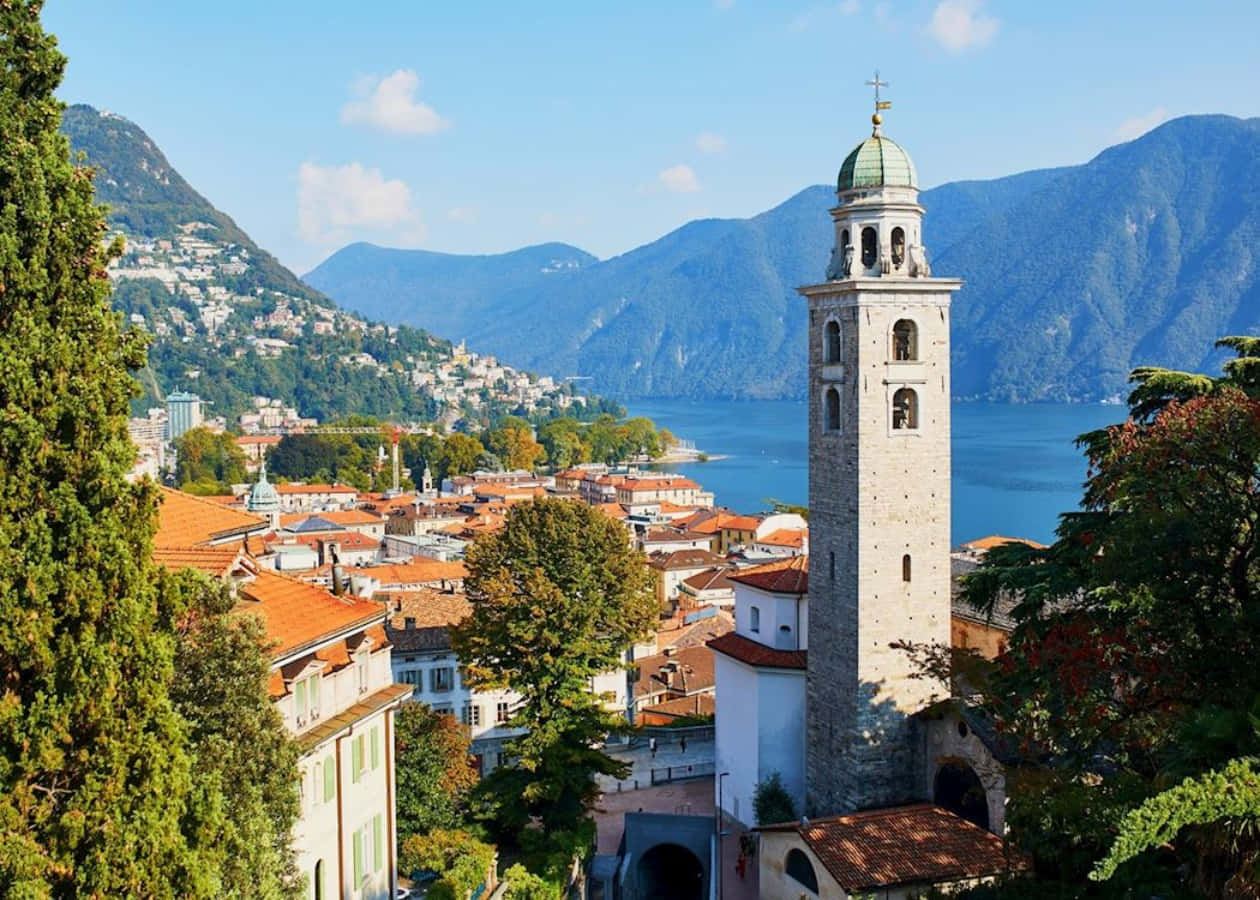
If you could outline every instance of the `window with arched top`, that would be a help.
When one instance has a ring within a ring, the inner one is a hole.
[[[863,266],[867,268],[872,268],[876,265],[878,257],[877,238],[877,234],[875,228],[871,227],[865,227],[861,233],[861,257]]]
[[[760,612],[759,607],[753,605],[750,609],[750,632],[759,633],[760,629]]]
[[[817,895],[818,892],[818,881],[813,867],[809,859],[801,849],[793,848],[787,854],[784,867],[786,874],[810,891]]]
[[[833,387],[827,390],[825,398],[825,430],[834,432],[839,431],[841,426],[840,398],[838,390]]]
[[[911,557],[908,553],[902,556],[902,576],[903,582],[911,582]]]
[[[829,364],[839,363],[841,359],[841,332],[839,322],[832,320],[827,322],[824,332],[824,348],[825,362]]]
[[[910,319],[901,319],[894,324],[892,335],[892,357],[894,361],[918,361],[917,332],[917,325]]]
[[[842,252],[850,243],[850,233],[848,229],[844,229],[841,233],[841,244],[840,248]]]
[[[891,233],[891,257],[892,263],[895,268],[900,268],[905,260],[905,232],[903,228],[899,227],[895,227]]]
[[[892,427],[896,430],[913,430],[918,428],[918,405],[917,394],[912,388],[901,388],[894,393],[892,405]]]

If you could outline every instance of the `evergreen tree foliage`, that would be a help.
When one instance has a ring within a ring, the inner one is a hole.
[[[796,810],[791,797],[782,782],[781,774],[775,771],[756,785],[754,793],[754,812],[758,826],[793,821],[796,817]]]
[[[466,814],[469,795],[478,780],[469,755],[470,740],[467,730],[450,715],[438,713],[420,702],[402,705],[395,717],[397,832],[404,837],[425,833],[433,829],[450,829],[460,824]]]
[[[602,741],[627,727],[623,715],[608,710],[589,689],[591,678],[623,667],[623,651],[653,625],[658,612],[643,555],[631,548],[621,525],[596,508],[563,499],[549,499],[513,506],[501,531],[483,538],[469,548],[466,588],[474,609],[470,617],[451,631],[452,645],[467,667],[467,682],[472,688],[510,686],[522,695],[522,705],[509,724],[527,731],[508,746],[517,764],[499,767],[483,781],[479,793],[500,839],[516,841],[527,851],[529,869],[552,877],[590,846],[594,826],[589,813],[596,794],[596,774],[624,777],[628,767],[602,752]]]
[[[191,429],[175,440],[176,462],[176,484],[181,490],[197,494],[228,494],[232,485],[249,481],[246,470],[247,460],[244,452],[236,442],[234,435],[228,432],[214,432],[204,426]]]

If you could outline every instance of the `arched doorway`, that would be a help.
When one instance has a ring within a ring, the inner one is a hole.
[[[985,790],[974,770],[964,762],[956,761],[941,765],[934,779],[934,803],[987,830],[990,824],[989,813]]]
[[[691,850],[679,845],[666,843],[654,846],[642,856],[638,864],[639,897],[663,900],[702,900],[704,889],[704,870],[700,861]]]

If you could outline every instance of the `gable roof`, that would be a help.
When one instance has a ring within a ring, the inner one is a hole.
[[[845,891],[852,893],[915,884],[935,884],[1029,869],[1029,860],[1020,853],[1008,854],[1003,839],[945,809],[928,803],[908,806],[873,810],[805,822],[796,822],[764,826],[758,830],[776,832],[795,831]]]
[[[989,535],[961,544],[958,549],[959,551],[986,552],[994,547],[1012,543],[1021,543],[1035,549],[1047,549],[1046,545],[1030,539],[997,535]]]
[[[803,547],[807,532],[803,529],[795,529],[783,528],[771,532],[763,537],[756,539],[755,543],[774,546],[797,548]]]
[[[662,552],[653,553],[649,558],[648,564],[654,568],[665,570],[687,569],[692,568],[699,569],[712,567],[723,563],[724,559],[706,549],[693,548],[673,551],[668,553]]]
[[[241,569],[255,574],[258,570],[258,564],[239,545],[225,545],[216,547],[179,548],[171,547],[154,548],[153,557],[155,563],[169,570],[188,568],[199,570],[215,578],[224,578]]]
[[[154,539],[154,548],[190,548],[220,543],[264,530],[269,526],[266,519],[168,487],[162,487],[158,529]]]
[[[732,590],[733,586],[729,579],[732,570],[722,567],[714,567],[693,575],[683,580],[682,584],[696,591],[717,590]]]
[[[715,677],[713,653],[707,646],[702,645],[677,650],[668,654],[661,653],[635,660],[632,666],[640,672],[633,688],[634,697],[643,697],[658,693],[682,690],[682,678],[678,679],[677,686],[672,688],[664,681],[660,680],[662,668],[674,663],[681,669],[685,667],[686,690],[688,694],[713,689],[715,685]]]
[[[364,575],[378,580],[383,588],[392,585],[439,583],[452,580],[461,580],[467,577],[468,571],[464,562],[454,561],[445,562],[440,560],[417,557],[408,563],[363,567],[355,570],[356,574]]]
[[[707,646],[714,651],[755,667],[805,670],[807,665],[807,651],[802,650],[792,651],[780,650],[764,645],[731,631],[708,641]]]
[[[742,570],[730,576],[731,580],[773,593],[792,594],[804,594],[808,592],[808,556],[795,556],[789,558]]]
[[[263,569],[256,578],[240,585],[241,600],[236,608],[239,613],[261,615],[266,635],[273,645],[270,651],[275,660],[307,647],[313,647],[344,632],[363,629],[386,618],[386,608],[382,603],[348,595],[336,596],[325,588]]]

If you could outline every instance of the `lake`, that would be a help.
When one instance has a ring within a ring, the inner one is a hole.
[[[1021,404],[957,403],[953,404],[952,543],[995,533],[1051,541],[1059,513],[1078,508],[1087,462],[1072,441],[1079,434],[1123,419],[1126,407],[1100,404]],[[807,406],[804,401],[715,401],[651,400],[627,404],[631,415],[644,415],[708,453],[727,457],[705,463],[660,466],[686,474],[714,492],[718,503],[744,513],[768,509],[768,497],[794,504],[808,503]]]

